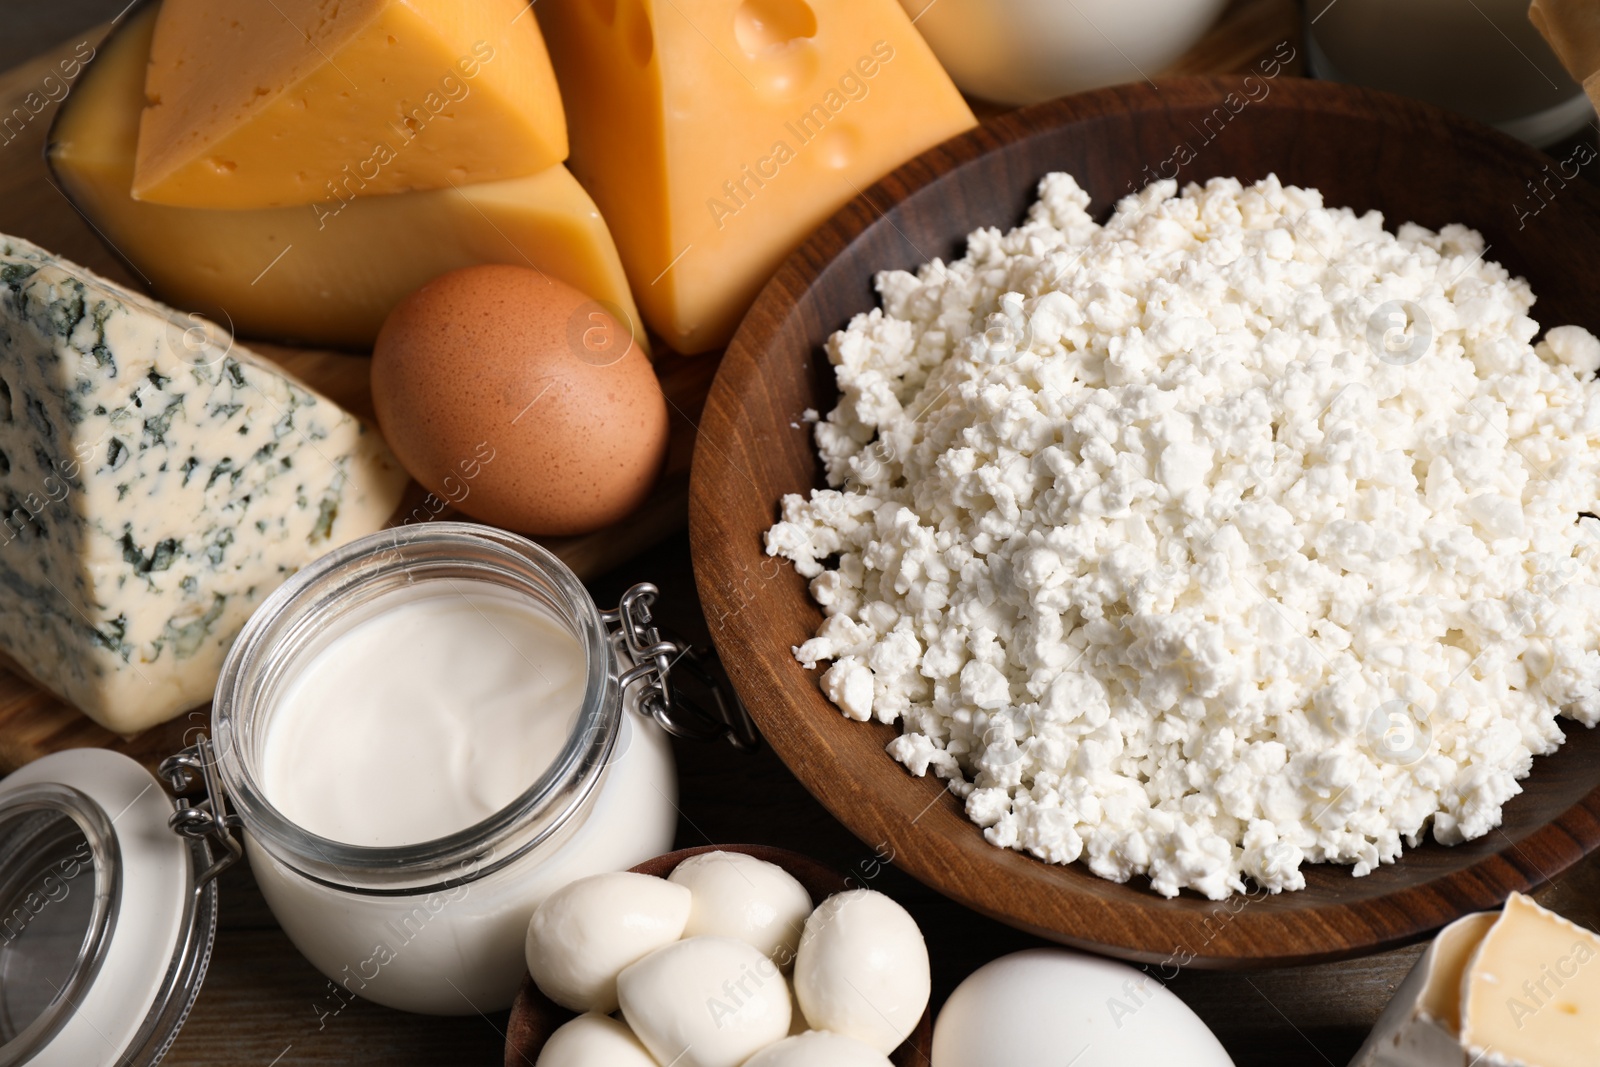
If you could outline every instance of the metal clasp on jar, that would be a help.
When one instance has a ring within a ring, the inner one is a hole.
[[[195,888],[203,887],[242,857],[242,846],[231,830],[242,826],[242,822],[228,811],[225,790],[216,773],[215,757],[210,739],[203,737],[199,742],[162,761],[159,767],[159,778],[176,804],[176,809],[168,821],[169,827],[180,836],[192,839],[205,839],[210,845],[214,858],[210,866],[196,877]]]
[[[714,650],[700,650],[685,642],[665,638],[653,620],[651,607],[660,591],[652,583],[637,583],[624,593],[616,610],[601,611],[601,618],[611,628],[611,643],[631,666],[619,678],[623,692],[642,683],[638,706],[672,736],[698,740],[725,739],[736,748],[746,752],[756,747],[760,737],[749,714],[728,683]]]

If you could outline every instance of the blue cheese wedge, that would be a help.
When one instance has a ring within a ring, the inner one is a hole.
[[[47,253],[26,241],[0,235],[0,649],[37,681],[115,732],[132,733],[209,700],[228,647],[255,606],[301,566],[341,544],[383,527],[397,505],[407,477],[376,432],[203,320],[181,314]]]

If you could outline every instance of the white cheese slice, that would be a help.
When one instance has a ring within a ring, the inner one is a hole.
[[[18,239],[0,237],[0,650],[48,688],[115,732],[131,733],[208,701],[229,645],[254,607],[301,566],[338,545],[383,527],[398,502],[407,478],[376,432],[196,316],[186,317]]]
[[[1600,1064],[1600,936],[1541,907],[1524,895],[1513,893],[1498,920],[1479,944],[1468,966],[1462,992],[1462,1045],[1486,1067],[1595,1067]]]
[[[1442,929],[1402,983],[1350,1067],[1464,1067],[1467,1061],[1460,1042],[1460,998],[1463,977],[1472,954],[1497,917],[1496,913],[1486,912],[1465,916]]]
[[[1524,895],[1513,893],[1502,911],[1471,914],[1442,929],[1403,983],[1349,1067],[1597,1067],[1600,1063],[1600,962],[1600,937],[1543,908]]]

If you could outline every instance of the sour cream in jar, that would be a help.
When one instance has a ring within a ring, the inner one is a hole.
[[[408,845],[462,831],[510,803],[547,770],[574,727],[583,695],[586,667],[581,646],[568,630],[538,606],[487,582],[442,580],[401,589],[379,600],[374,613],[317,651],[284,689],[265,748],[264,781],[267,796],[286,816],[314,834],[345,843],[378,847]]]
[[[241,822],[253,871],[274,914],[296,945],[329,979],[324,1011],[332,1015],[353,995],[407,1010],[450,1015],[508,1007],[523,974],[522,942],[529,917],[546,895],[581,876],[628,867],[670,848],[675,827],[675,779],[667,737],[620,692],[619,660],[599,612],[575,576],[554,557],[527,540],[474,524],[438,523],[375,534],[317,561],[270,597],[237,640],[220,681],[213,715],[219,774]]]

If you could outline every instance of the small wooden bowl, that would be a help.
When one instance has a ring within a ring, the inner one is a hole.
[[[1470,120],[1387,94],[1294,78],[1250,77],[1120,85],[1001,116],[910,161],[852,201],[790,257],[763,291],[724,356],[703,415],[691,479],[690,532],[695,574],[706,618],[727,671],[771,747],[810,791],[860,839],[892,850],[897,866],[965,906],[1043,937],[1158,967],[1265,967],[1341,958],[1413,941],[1468,912],[1500,906],[1508,893],[1549,882],[1600,845],[1600,732],[1563,719],[1567,741],[1557,754],[1538,758],[1498,830],[1454,849],[1428,843],[1361,879],[1342,866],[1307,864],[1304,891],[1211,902],[1189,892],[1169,901],[1152,892],[1143,878],[1123,886],[1097,878],[1081,864],[1055,866],[988,844],[938,778],[915,778],[883,752],[897,727],[847,720],[824,696],[790,650],[814,634],[823,617],[794,568],[766,556],[763,541],[783,495],[825,485],[803,410],[829,411],[838,398],[822,343],[854,315],[876,307],[874,273],[960,256],[971,230],[1018,225],[1047,171],[1067,170],[1093,198],[1090,210],[1104,219],[1116,200],[1160,176],[1184,183],[1228,175],[1249,183],[1275,172],[1284,183],[1318,187],[1329,205],[1381,211],[1389,225],[1465,223],[1483,232],[1493,259],[1533,284],[1540,322],[1600,328],[1600,192],[1545,155]]]
[[[665,878],[686,858],[713,851],[739,852],[782,867],[806,888],[816,906],[828,897],[851,888],[844,877],[824,864],[792,851],[762,845],[718,845],[683,849],[654,858],[632,868],[633,872]],[[555,1004],[540,992],[530,977],[526,976],[513,1005],[507,1031],[505,1067],[532,1067],[549,1037],[558,1027],[575,1017],[574,1013]],[[928,1067],[933,1019],[926,1009],[915,1030],[889,1057],[895,1067]]]

